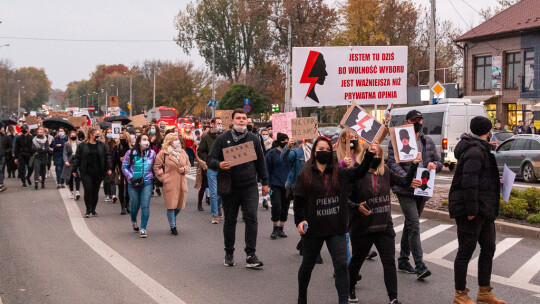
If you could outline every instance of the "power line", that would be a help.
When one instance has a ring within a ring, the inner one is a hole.
[[[453,8],[454,10],[466,25],[467,25],[467,23],[463,17],[456,8],[453,3],[452,0],[449,0],[449,2]],[[495,47],[488,42],[486,40],[485,43],[497,51],[500,51],[500,49]],[[476,34],[479,35],[474,29],[474,28],[471,27],[470,31],[471,31]]]
[[[103,42],[108,43],[112,42],[117,43],[158,43],[171,42],[175,42],[175,40],[171,39],[166,40],[162,39],[146,40],[136,40],[104,39],[82,39],[60,38],[54,38],[32,37],[26,37],[6,36],[2,36],[0,39],[28,40],[39,41],[51,41],[74,42]]]

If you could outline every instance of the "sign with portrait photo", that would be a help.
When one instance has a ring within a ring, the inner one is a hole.
[[[120,135],[122,130],[122,126],[120,122],[115,122],[111,124],[112,134],[112,138],[116,138],[115,139],[119,138]]]
[[[371,144],[375,139],[380,143],[385,138],[388,133],[387,128],[373,117],[367,113],[364,109],[353,102],[353,104],[347,111],[342,119],[340,124],[356,134],[361,138],[365,140]]]
[[[420,180],[423,183],[418,188],[414,189],[414,195],[418,196],[433,197],[434,186],[435,182],[435,177],[436,171],[434,170],[429,171],[428,169],[424,168],[418,168],[417,171],[416,179]]]
[[[390,128],[390,132],[391,140],[394,152],[395,159],[397,163],[404,162],[412,161],[416,159],[418,151],[414,129],[414,125],[410,124],[401,126]]]

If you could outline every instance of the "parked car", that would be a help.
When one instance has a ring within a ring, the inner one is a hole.
[[[422,132],[432,138],[440,155],[444,165],[451,170],[455,169],[458,160],[454,156],[454,148],[459,141],[462,134],[469,132],[470,121],[477,116],[481,116],[486,117],[485,107],[481,104],[475,104],[469,99],[447,98],[449,99],[441,99],[438,104],[421,106],[394,108],[391,112],[392,117],[389,123],[389,127],[404,125],[406,115],[409,111],[414,109],[420,111],[423,116],[423,125]],[[385,157],[387,157],[387,152],[390,136],[387,136],[382,145]]]
[[[493,152],[497,161],[499,172],[502,173],[505,163],[508,168],[519,176],[523,178],[525,182],[534,183],[540,175],[540,135],[524,134],[515,135],[498,146],[496,150]]]
[[[493,133],[493,135],[490,140],[490,143],[495,147],[499,146],[501,143],[510,138],[514,135],[513,132],[503,131],[498,131],[494,130],[492,133]]]
[[[324,136],[328,137],[330,139],[336,135],[338,136],[341,134],[342,130],[342,128],[338,126],[334,127],[330,126],[331,127],[321,127],[319,128],[319,132]]]

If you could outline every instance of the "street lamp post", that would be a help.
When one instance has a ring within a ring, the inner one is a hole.
[[[17,116],[18,120],[20,117],[20,108],[21,104],[20,99],[20,80],[17,80],[18,92],[18,101]]]

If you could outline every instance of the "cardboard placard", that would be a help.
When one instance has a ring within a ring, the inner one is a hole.
[[[366,111],[355,103],[353,102],[351,107],[347,111],[342,119],[340,123],[342,126],[358,135],[361,138],[365,140],[369,143],[372,143],[375,139],[380,143],[382,142],[388,133],[387,128],[373,117]]]
[[[293,138],[292,133],[291,120],[295,118],[296,118],[296,112],[287,112],[283,113],[277,113],[272,115],[272,125],[273,137],[275,141],[277,139],[277,135],[278,133],[282,133],[287,134],[289,138]]]
[[[121,123],[117,122],[111,124],[112,134],[112,138],[119,138],[120,135],[122,131],[122,127]]]
[[[314,139],[318,138],[319,134],[318,127],[318,117],[305,117],[303,118],[295,118],[291,120],[291,129],[293,139]]]
[[[256,160],[257,156],[255,151],[253,141],[248,142],[223,149],[224,161],[230,162],[231,167],[238,165]]]
[[[422,185],[414,190],[414,194],[415,196],[419,196],[432,197],[433,195],[435,179],[435,170],[433,170],[429,171],[428,169],[424,168],[418,168],[417,170],[416,179],[420,180],[422,183]]]
[[[222,121],[223,125],[223,130],[227,130],[229,129],[229,125],[233,123],[232,116],[233,110],[215,110],[215,117],[219,117]]]
[[[119,107],[119,100],[118,96],[109,96],[108,105],[108,107]]]
[[[131,123],[129,123],[135,127],[141,127],[149,124],[148,123],[145,118],[144,114],[140,114],[135,116],[130,117],[131,121]]]
[[[26,123],[30,130],[38,128],[38,118],[35,116],[26,116],[25,119]]]
[[[70,123],[76,128],[82,126],[86,126],[87,124],[87,118],[83,116],[79,117],[77,117],[71,116],[67,118]]]
[[[413,125],[409,124],[410,125],[406,125],[395,127],[391,127],[390,130],[391,142],[393,147],[395,160],[397,163],[413,161],[416,157],[418,152],[418,146],[417,148],[416,138]]]
[[[49,114],[50,117],[61,118],[67,117],[70,116],[69,114],[63,111],[50,111]]]

